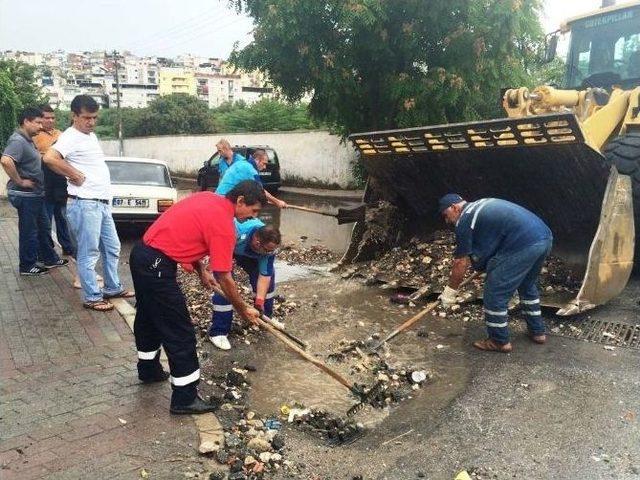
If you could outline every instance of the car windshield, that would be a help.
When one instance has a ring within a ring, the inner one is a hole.
[[[111,184],[117,184],[140,185],[153,186],[172,187],[168,169],[163,165],[141,162],[107,161],[111,176]]]
[[[211,167],[218,165],[218,164],[220,161],[220,154],[217,152],[213,154],[213,156],[209,158],[208,162]]]

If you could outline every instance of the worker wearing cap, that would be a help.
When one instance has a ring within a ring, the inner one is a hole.
[[[439,211],[447,223],[455,226],[456,242],[453,265],[448,285],[439,298],[445,307],[457,302],[457,290],[470,266],[475,270],[486,272],[483,301],[488,338],[472,343],[476,348],[486,351],[510,352],[512,348],[509,337],[507,304],[517,289],[532,341],[539,344],[546,343],[545,329],[541,314],[537,282],[542,266],[552,247],[552,233],[545,223],[533,213],[516,204],[496,198],[484,198],[474,202],[467,202],[459,194],[447,194],[439,200]]]
[[[203,285],[208,288],[220,287],[233,306],[245,320],[257,325],[259,312],[241,299],[231,273],[236,236],[234,220],[255,217],[266,200],[262,187],[254,181],[246,181],[239,184],[224,197],[210,192],[199,192],[182,200],[163,213],[144,235],[142,242],[135,245],[130,256],[130,268],[136,291],[137,309],[134,325],[134,333],[138,356],[138,377],[144,383],[164,381],[167,377],[159,361],[160,347],[164,347],[169,362],[172,391],[170,411],[175,414],[196,414],[214,411],[216,407],[202,400],[196,392],[200,376],[194,328],[190,319],[185,299],[176,280],[177,264],[181,264],[188,270],[196,269]],[[208,255],[210,259],[208,268],[200,261]]]
[[[234,161],[225,172],[216,189],[217,194],[224,195],[242,180],[254,180],[261,183],[261,178],[259,172],[265,170],[268,162],[268,155],[264,149],[256,149],[253,154],[254,164],[247,161]],[[287,208],[286,202],[278,199],[265,190],[268,202],[280,208]]]
[[[250,219],[242,222],[236,221],[236,245],[234,251],[234,257],[237,265],[247,273],[255,296],[254,307],[268,316],[272,316],[275,291],[275,275],[274,264],[275,252],[281,242],[280,232],[275,228],[266,226],[260,219]],[[232,305],[226,298],[216,292],[212,297],[213,309],[212,322],[208,332],[211,341],[218,349],[229,350],[231,345],[228,339],[233,317]]]

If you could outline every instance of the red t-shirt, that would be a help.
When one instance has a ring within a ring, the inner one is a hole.
[[[208,254],[210,257],[210,269],[215,272],[228,272],[232,270],[233,254],[236,239],[234,221],[234,205],[224,197],[210,192],[199,192],[189,196],[178,202],[161,215],[145,233],[143,240],[146,245],[159,250],[172,259],[188,267]]]

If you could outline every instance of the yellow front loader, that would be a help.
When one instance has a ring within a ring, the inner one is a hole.
[[[443,225],[436,213],[437,198],[449,192],[456,192],[471,200],[483,197],[498,197],[523,205],[543,218],[554,233],[554,253],[583,275],[582,286],[574,299],[547,299],[547,304],[559,307],[558,315],[571,315],[605,303],[620,293],[627,283],[640,247],[635,249],[635,226],[640,224],[640,0],[606,8],[566,21],[562,33],[572,32],[566,67],[565,89],[548,86],[510,89],[504,93],[503,105],[508,117],[495,120],[356,134],[349,137],[359,151],[369,178],[364,199],[369,205],[383,199],[393,205],[404,219],[397,240],[415,235],[425,237]],[[351,243],[342,263],[369,259],[378,254],[370,244],[363,246],[369,224],[360,221],[354,227]],[[552,37],[548,57],[554,54],[557,37]]]

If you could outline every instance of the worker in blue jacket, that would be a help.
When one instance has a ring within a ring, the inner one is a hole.
[[[234,251],[234,258],[237,264],[248,274],[255,297],[254,303],[255,308],[270,317],[273,312],[273,306],[275,291],[275,276],[274,263],[275,253],[281,242],[280,232],[275,228],[266,226],[261,220],[254,218],[240,222],[236,221],[236,245]],[[233,317],[232,305],[225,297],[216,293],[212,297],[213,308],[212,321],[208,333],[211,341],[218,349],[229,350],[231,345],[228,339]]]
[[[268,162],[268,155],[264,149],[256,149],[253,154],[255,165],[247,161],[235,161],[226,170],[223,177],[220,180],[215,192],[221,195],[225,195],[230,191],[238,184],[242,181],[249,180],[254,180],[261,184],[261,178],[259,172],[265,170]],[[287,208],[286,202],[278,199],[267,191],[265,192],[268,202],[280,208]]]
[[[220,139],[216,146],[218,154],[220,158],[218,164],[219,181],[221,180],[228,169],[235,163],[242,161],[246,161],[245,157],[238,153],[233,151],[232,147],[228,140],[224,139]]]
[[[448,285],[439,298],[445,307],[457,302],[457,290],[470,266],[475,270],[486,272],[483,301],[488,338],[474,342],[473,346],[481,350],[507,353],[512,351],[508,327],[508,303],[514,293],[518,291],[523,313],[526,319],[530,337],[533,342],[542,344],[546,342],[545,328],[541,313],[537,281],[544,262],[552,248],[553,236],[547,225],[537,216],[523,207],[501,199],[485,198],[472,202],[467,202],[459,194],[447,194],[439,200],[439,210],[447,223],[455,226],[456,242],[453,265]]]

